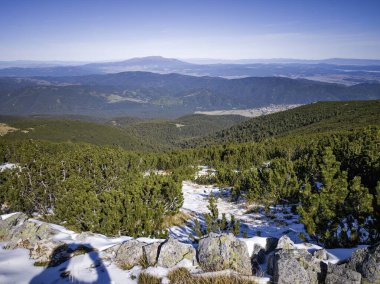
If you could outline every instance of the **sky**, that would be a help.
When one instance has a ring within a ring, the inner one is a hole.
[[[330,58],[357,58],[380,59],[380,0],[187,0],[54,0],[0,0],[0,60],[34,60],[95,61],[118,60],[136,57],[159,55],[174,58],[254,59],[275,58],[321,59]]]

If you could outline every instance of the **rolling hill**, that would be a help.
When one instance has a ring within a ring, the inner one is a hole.
[[[97,145],[110,145],[119,146],[128,150],[136,150],[151,151],[172,149],[178,146],[182,141],[202,137],[246,120],[247,118],[240,116],[233,115],[221,116],[210,116],[197,114],[185,116],[174,120],[143,120],[131,117],[120,117],[109,120],[99,119],[91,117],[79,116],[51,116],[41,115],[28,117],[6,116],[0,116],[0,127],[6,127],[11,130],[1,138],[10,140],[19,139],[29,139],[44,140],[56,142],[71,142],[75,143],[80,142],[89,143]]]
[[[380,98],[380,84],[374,83],[366,83],[349,86],[319,82],[302,79],[293,79],[278,77],[253,77],[237,79],[227,79],[212,77],[199,77],[176,74],[160,74],[144,72],[125,72],[112,74],[60,77],[24,77],[20,78],[6,77],[0,78],[0,114],[15,115],[50,114],[66,114],[115,117],[120,116],[147,117],[179,117],[196,111],[228,109],[236,108],[241,109],[253,108],[275,104],[304,104],[321,101],[363,100]]]
[[[307,134],[323,133],[331,131],[346,130],[365,127],[373,125],[380,126],[380,99],[373,101],[326,102],[320,102],[307,105],[285,111],[251,119],[203,138],[195,139],[191,141],[187,141],[183,146],[189,146],[196,147],[212,144],[239,143],[255,141],[259,141],[269,137],[292,136]]]

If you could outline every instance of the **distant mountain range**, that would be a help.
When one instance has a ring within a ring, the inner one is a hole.
[[[293,79],[277,77],[252,77],[236,79],[229,79],[213,77],[200,77],[177,74],[159,74],[147,72],[123,72],[112,74],[100,74],[79,76],[45,77],[0,77],[0,113],[11,115],[54,114],[63,114],[105,116],[169,117],[175,117],[199,111],[210,110],[231,109],[235,108],[242,109],[253,108],[275,104],[305,104],[317,101],[332,101],[380,99],[380,83],[365,83],[349,86],[319,82],[302,79]],[[171,60],[166,63],[175,65],[183,63]]]
[[[228,60],[224,59],[218,59],[196,58],[191,58],[184,61],[196,64],[321,64],[344,65],[349,65],[368,66],[373,65],[380,66],[380,59],[361,59],[339,58],[335,58],[316,60],[299,59],[283,58],[261,59],[232,59]]]
[[[348,85],[376,81],[380,82],[380,60],[348,59],[305,60],[287,59],[278,59],[258,60],[250,59],[230,61],[231,60],[190,60],[192,63],[187,62],[176,59],[166,58],[158,56],[153,56],[149,57],[145,57],[113,62],[91,63],[86,64],[78,62],[40,62],[30,61],[0,62],[0,76],[76,76],[115,73],[131,71],[141,71],[165,74],[174,73],[196,76],[214,76],[228,78],[279,76],[293,78],[302,78],[320,81],[340,83]]]

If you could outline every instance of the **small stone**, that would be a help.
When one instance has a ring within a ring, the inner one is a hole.
[[[287,250],[296,248],[294,247],[294,243],[287,235],[283,235],[278,241],[278,245],[277,243],[276,249],[285,249]]]
[[[313,254],[314,257],[320,260],[328,260],[328,255],[326,250],[324,249],[319,249],[321,250],[316,250]]]

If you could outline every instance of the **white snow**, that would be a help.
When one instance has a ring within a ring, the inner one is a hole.
[[[267,238],[265,237],[260,237],[254,236],[256,237],[248,238],[239,238],[247,244],[249,256],[252,256],[254,247],[255,244],[260,246],[261,247],[265,249],[266,245]]]
[[[3,247],[6,243],[0,243],[0,283],[16,284],[23,283],[29,283],[34,276],[39,274],[45,269],[41,267],[37,267],[33,266],[33,261],[29,257],[29,251],[25,249],[4,250]]]
[[[5,220],[10,217],[18,213],[19,212],[15,212],[13,213],[5,214],[0,216],[1,220]]]
[[[8,169],[13,169],[18,167],[18,165],[13,163],[5,163],[1,165],[0,166],[0,172],[1,172]]]
[[[199,219],[201,224],[204,223],[203,214],[210,212],[207,208],[208,202],[208,197],[212,194],[218,198],[217,203],[220,218],[224,212],[228,220],[232,214],[236,219],[241,221],[241,230],[246,232],[249,237],[255,236],[270,237],[279,237],[287,233],[291,239],[296,242],[301,242],[299,235],[301,233],[307,235],[302,224],[298,220],[298,215],[291,213],[291,206],[272,206],[269,213],[265,213],[263,206],[258,206],[258,212],[247,213],[248,209],[243,199],[237,202],[231,202],[230,197],[230,188],[226,188],[222,189],[216,186],[210,185],[199,185],[189,181],[184,181],[182,189],[184,197],[184,202],[181,210],[194,217]],[[189,234],[192,233],[193,222],[189,221],[183,226],[170,228],[170,236],[180,239],[184,241],[188,239]],[[198,174],[201,175],[206,171],[211,170],[204,166]]]

